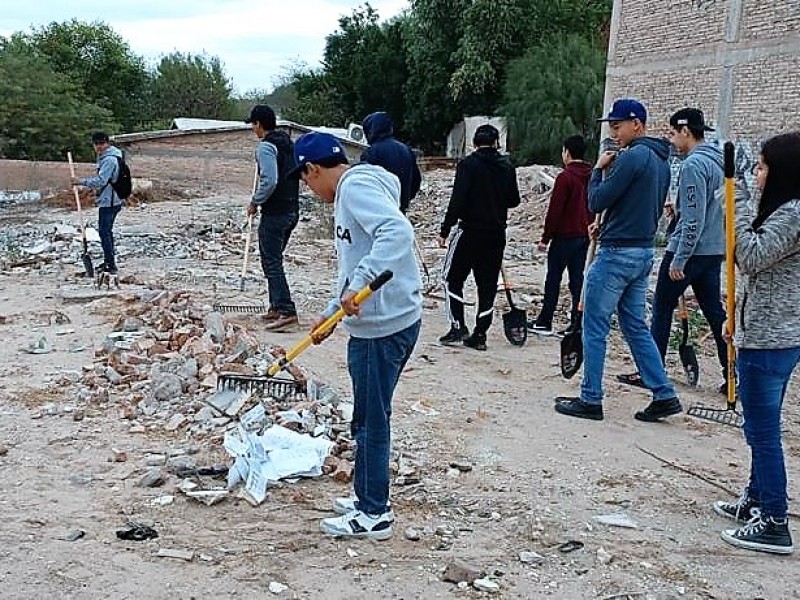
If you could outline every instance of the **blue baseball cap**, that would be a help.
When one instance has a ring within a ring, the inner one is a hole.
[[[617,99],[613,104],[611,109],[606,117],[597,119],[599,122],[616,122],[637,119],[645,123],[647,119],[647,113],[643,104],[635,99]]]
[[[346,153],[336,137],[328,133],[316,132],[310,132],[299,137],[295,143],[294,148],[294,155],[296,166],[288,173],[288,177],[299,178],[300,174],[308,163],[318,163],[325,160],[343,157],[345,163],[347,162]]]

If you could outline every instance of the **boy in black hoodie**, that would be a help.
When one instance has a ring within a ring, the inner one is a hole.
[[[269,330],[279,332],[287,332],[297,330],[298,322],[296,308],[291,297],[283,266],[283,254],[291,234],[299,220],[299,181],[288,176],[295,166],[293,142],[285,132],[278,130],[274,111],[268,105],[255,105],[246,121],[251,124],[254,133],[260,140],[256,152],[258,175],[258,184],[247,209],[247,214],[253,217],[261,206],[261,216],[258,228],[259,249],[263,271],[267,280],[270,307],[264,318]]]
[[[452,195],[446,215],[440,230],[439,245],[444,249],[453,226],[459,223],[450,239],[443,272],[447,313],[451,326],[450,331],[439,339],[442,344],[451,345],[460,342],[477,350],[486,350],[486,334],[491,324],[498,279],[506,241],[505,234],[508,209],[520,205],[520,198],[515,169],[509,161],[498,152],[499,131],[491,125],[482,125],[476,129],[473,142],[477,150],[458,164]],[[469,272],[473,273],[478,292],[478,312],[474,331],[471,336],[464,320],[463,287]]]

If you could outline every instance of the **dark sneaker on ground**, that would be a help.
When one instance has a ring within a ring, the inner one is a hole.
[[[547,326],[534,323],[528,326],[528,331],[542,336],[552,336],[553,334],[552,326]]]
[[[461,342],[469,336],[469,329],[464,326],[460,327],[453,327],[443,336],[439,338],[439,343],[446,345],[453,345]]]
[[[479,351],[487,351],[486,339],[486,335],[474,333],[463,340],[463,345],[467,347],[472,348]]]
[[[323,519],[319,522],[321,531],[329,535],[340,537],[351,537],[368,538],[378,540],[390,539],[393,533],[392,522],[389,518],[389,513],[372,515],[355,510],[342,516]]]
[[[722,531],[721,536],[723,540],[732,545],[740,548],[757,551],[779,554],[791,554],[793,550],[793,545],[786,518],[780,521],[770,517],[765,519],[758,515],[738,529],[731,529]]]
[[[602,405],[598,404],[592,404],[584,402],[579,398],[563,397],[557,397],[555,407],[556,412],[569,416],[586,419],[597,420],[603,420],[604,417]]]
[[[759,516],[760,512],[759,507],[757,502],[749,497],[746,492],[735,502],[718,501],[714,503],[713,508],[716,513],[722,516],[742,524],[749,522],[754,517]]]
[[[270,308],[265,314],[261,315],[261,320],[269,323],[273,322],[280,318],[280,314],[277,310]]]
[[[299,328],[299,321],[297,315],[279,315],[278,318],[266,324],[265,328],[270,331],[280,333],[288,333],[297,331]]]
[[[638,372],[628,374],[620,374],[616,376],[616,380],[622,383],[636,387],[647,389],[642,380]]]
[[[355,505],[357,500],[356,498],[348,497],[340,497],[333,500],[333,509],[336,514],[343,515],[353,512],[357,510]],[[394,522],[395,518],[394,512],[391,508],[391,504],[390,501],[387,505],[387,510],[385,513],[386,519],[391,522]]]
[[[683,409],[677,397],[665,400],[653,401],[643,410],[635,413],[634,418],[641,421],[650,422],[657,422],[667,417],[681,413]]]

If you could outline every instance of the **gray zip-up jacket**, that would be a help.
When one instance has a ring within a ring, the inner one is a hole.
[[[736,196],[736,243],[735,256],[741,275],[737,304],[737,321],[734,339],[737,347],[748,349],[780,349],[800,347],[800,199],[793,200],[783,205],[770,215],[758,230],[754,231],[751,226],[756,213],[749,201],[749,195],[744,185],[737,185]]]
[[[119,170],[119,164],[117,157],[123,158],[122,152],[114,146],[110,146],[98,156],[97,167],[97,174],[93,177],[80,179],[81,185],[91,188],[96,191],[96,198],[95,202],[98,207],[105,208],[124,204],[124,202],[114,191],[111,185],[111,181],[116,181]]]
[[[675,208],[677,225],[668,242],[667,250],[675,254],[671,264],[672,268],[683,270],[687,262],[693,255],[706,256],[722,256],[725,252],[722,193],[718,193],[724,182],[722,151],[716,146],[704,143],[695,147],[684,161],[679,174],[678,190]]]

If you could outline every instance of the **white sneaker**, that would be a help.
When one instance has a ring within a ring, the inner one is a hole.
[[[393,534],[392,523],[388,518],[388,513],[372,515],[356,510],[341,516],[323,519],[319,522],[321,531],[329,535],[340,537],[353,537],[368,538],[378,540],[385,540],[391,538]]]
[[[355,505],[357,500],[356,498],[348,497],[340,497],[333,500],[333,509],[336,514],[344,515],[357,510]],[[387,511],[384,513],[388,521],[394,522],[395,516],[391,506],[391,502],[387,502]]]

